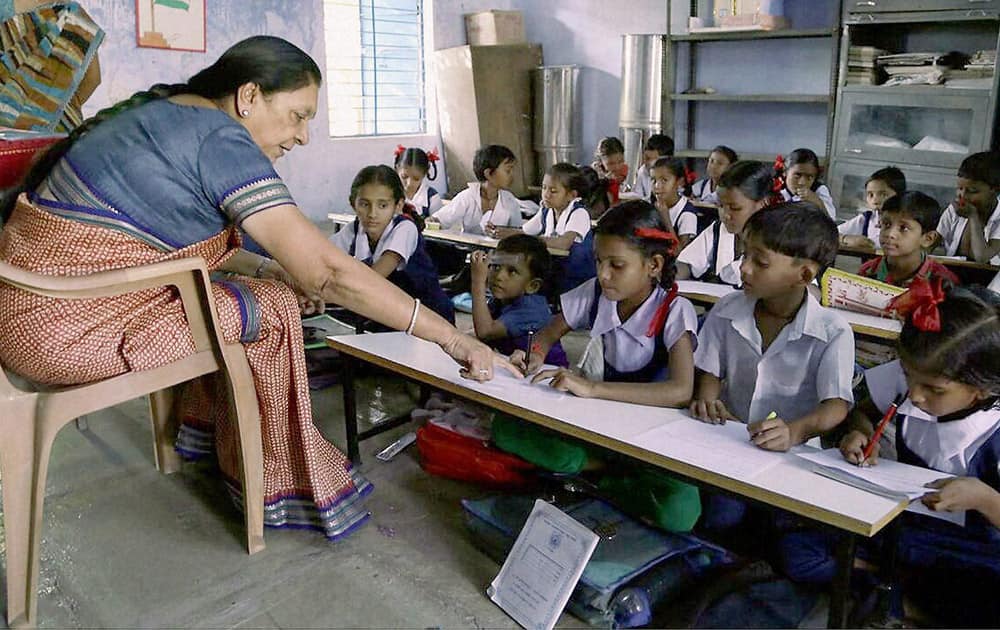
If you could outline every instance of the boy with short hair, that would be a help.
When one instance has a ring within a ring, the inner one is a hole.
[[[643,148],[643,163],[637,171],[633,191],[644,199],[649,199],[652,193],[651,169],[656,160],[662,157],[673,157],[675,149],[674,140],[669,136],[662,134],[652,134],[645,142]]]
[[[502,239],[492,255],[481,250],[472,253],[471,270],[472,315],[476,336],[497,350],[508,355],[517,349],[529,352],[530,338],[547,325],[552,315],[546,298],[540,292],[549,273],[551,258],[545,244],[538,237],[522,234],[513,234]],[[568,366],[568,360],[560,344],[556,343],[546,356],[546,363],[563,367]]]
[[[840,246],[867,248],[874,251],[875,244],[879,242],[880,210],[887,199],[906,191],[906,179],[902,171],[893,165],[875,171],[865,182],[865,196],[866,208],[854,218],[839,225]]]
[[[925,194],[917,191],[907,191],[884,201],[880,215],[880,230],[879,241],[884,254],[868,261],[861,266],[858,274],[901,287],[908,287],[917,276],[929,279],[940,277],[954,284],[959,284],[959,279],[946,267],[927,256],[927,252],[932,248],[938,237],[936,230],[942,212],[936,200]]]
[[[520,227],[522,223],[521,210],[517,199],[508,189],[513,181],[513,173],[516,157],[510,149],[501,145],[488,145],[477,150],[473,162],[473,169],[478,181],[469,183],[467,188],[459,193],[428,220],[439,223],[445,229],[457,228],[464,233],[484,234],[487,225]]]
[[[744,290],[725,296],[711,309],[699,335],[694,364],[699,371],[696,396],[690,407],[692,416],[713,424],[733,420],[747,423],[752,442],[763,449],[782,451],[832,429],[843,421],[853,401],[852,386],[855,350],[853,333],[847,322],[833,310],[822,307],[806,288],[835,261],[839,239],[835,224],[825,213],[819,212],[809,203],[794,202],[760,210],[748,219],[743,231],[745,251],[741,269]]]
[[[944,210],[936,230],[941,236],[946,254],[950,256],[960,255],[977,262],[1000,265],[1000,205],[997,200],[1000,189],[1000,155],[993,152],[982,152],[968,155],[959,166],[955,200]]]

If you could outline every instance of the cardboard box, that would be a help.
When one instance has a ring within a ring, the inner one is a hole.
[[[490,10],[492,11],[479,12],[465,15],[466,30],[468,44],[473,46],[521,44],[526,42],[522,15],[520,11],[508,11]]]

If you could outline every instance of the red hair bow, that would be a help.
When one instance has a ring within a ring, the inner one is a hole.
[[[911,283],[906,292],[893,298],[888,305],[887,310],[894,311],[905,319],[909,319],[918,330],[925,332],[940,332],[941,328],[940,315],[938,304],[944,301],[946,294],[943,288],[942,278],[936,276],[932,282],[921,276],[917,276]]]
[[[668,252],[671,256],[675,255],[677,246],[679,245],[679,240],[673,232],[656,228],[635,228],[634,235],[639,238],[663,241],[667,241]]]
[[[785,188],[785,181],[784,177],[785,169],[785,162],[782,155],[778,154],[775,159],[773,167],[775,175],[774,176],[774,181],[772,187],[772,192],[778,193]]]
[[[685,166],[684,171],[684,179],[687,184],[690,185],[694,184],[697,179],[697,173]]]
[[[437,162],[440,158],[437,148],[435,148],[428,152],[427,151],[427,155],[428,161],[432,163]]]
[[[396,149],[394,151],[394,156],[395,158],[399,158],[406,150],[406,146],[399,144],[401,145],[397,145]]]

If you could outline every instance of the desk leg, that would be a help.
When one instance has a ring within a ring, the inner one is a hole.
[[[359,449],[358,428],[355,381],[356,363],[355,359],[342,354],[342,382],[345,423],[348,457],[355,466],[361,466],[361,458]]]
[[[856,549],[856,537],[852,533],[840,537],[836,548],[837,562],[837,572],[833,580],[829,607],[828,628],[847,628],[847,611],[850,594],[850,584]]]

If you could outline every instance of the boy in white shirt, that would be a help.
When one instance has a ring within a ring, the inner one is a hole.
[[[1000,155],[990,152],[981,152],[967,156],[959,166],[955,200],[944,211],[938,224],[937,231],[942,237],[942,243],[948,256],[963,256],[976,262],[1000,265],[1000,207],[997,200],[1000,189]]]
[[[695,398],[690,409],[693,416],[709,423],[723,423],[728,420],[746,422],[752,442],[763,449],[782,451],[828,431],[843,421],[853,402],[852,383],[855,351],[853,333],[847,322],[833,310],[822,307],[806,288],[836,260],[838,237],[835,222],[806,203],[795,202],[761,210],[749,218],[743,232],[746,248],[741,270],[744,290],[727,295],[712,308],[701,330],[694,361],[699,373]]]
[[[501,145],[489,145],[479,149],[474,156],[473,169],[478,181],[469,183],[467,189],[460,192],[446,205],[433,214],[429,221],[440,223],[441,228],[475,234],[485,234],[488,227],[501,226],[521,227],[522,222],[520,206],[517,199],[508,189],[513,181],[513,169],[517,159],[510,149]]]
[[[652,134],[645,142],[643,148],[643,163],[637,171],[633,192],[637,193],[640,198],[649,200],[653,192],[651,170],[655,162],[662,157],[673,157],[675,148],[675,143],[671,137],[663,134]]]

